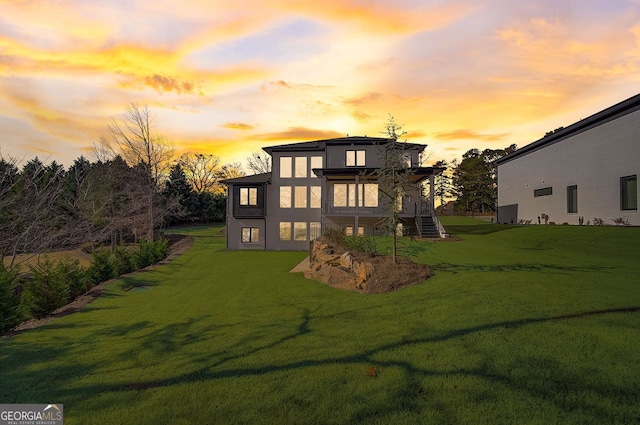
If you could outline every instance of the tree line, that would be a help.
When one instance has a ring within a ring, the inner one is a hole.
[[[497,160],[515,151],[518,147],[513,144],[503,149],[485,149],[481,151],[475,148],[467,151],[462,157],[461,161],[454,160],[450,162],[443,160],[437,161],[434,166],[442,167],[446,170],[435,178],[435,197],[440,200],[440,208],[442,214],[448,199],[453,198],[453,212],[459,214],[489,213],[497,211]]]
[[[127,108],[124,118],[112,121],[108,127],[108,136],[94,145],[94,160],[80,155],[67,170],[55,161],[46,164],[36,157],[21,165],[17,159],[3,156],[0,150],[0,255],[9,270],[19,266],[18,255],[28,253],[33,255],[58,248],[88,245],[92,248],[101,245],[115,246],[121,242],[153,241],[159,230],[168,225],[192,222],[210,222],[223,221],[226,213],[226,192],[221,180],[242,175],[240,164],[221,164],[217,156],[189,153],[178,156],[164,138],[155,134],[152,117],[147,109],[134,104]]]

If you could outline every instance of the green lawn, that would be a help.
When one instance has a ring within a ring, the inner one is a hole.
[[[44,327],[0,341],[0,403],[63,403],[66,424],[342,424],[346,423],[509,424],[639,424],[640,415],[640,228],[541,226],[508,226],[443,218],[447,230],[462,241],[429,243],[405,241],[404,249],[434,267],[433,279],[391,294],[363,295],[340,291],[287,272],[307,254],[300,252],[227,252],[218,228],[192,228],[182,231],[195,236],[194,248],[168,265],[111,285],[101,298],[78,313],[54,321]],[[145,290],[121,291],[123,284],[150,286]]]

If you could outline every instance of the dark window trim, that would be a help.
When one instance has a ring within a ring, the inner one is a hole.
[[[571,186],[567,186],[567,213],[577,213],[578,211],[577,189],[577,185],[569,185]],[[572,196],[571,196],[573,191],[575,191],[575,205],[574,205]]]
[[[240,206],[257,206],[258,204],[258,188],[256,187],[240,187],[239,190],[239,201],[238,201]],[[247,203],[243,203],[242,200],[242,192],[243,190],[247,190]],[[251,203],[251,190],[255,190],[255,203]]]
[[[553,193],[552,187],[548,187],[544,188],[536,189],[534,191],[534,197],[549,196],[551,196]]]
[[[241,227],[241,231],[240,233],[241,239],[241,243],[259,243],[259,238],[260,228],[258,227],[251,227],[243,226],[245,227]],[[249,229],[249,240],[244,242],[243,237],[244,229]],[[254,228],[258,230],[258,240],[253,240],[253,232]]]
[[[630,207],[627,205],[629,201],[626,197],[626,192],[625,188],[627,183],[635,179],[636,185],[636,190],[637,192],[637,175],[630,175],[626,176],[620,177],[620,211],[637,211],[637,193],[636,193],[635,206]]]

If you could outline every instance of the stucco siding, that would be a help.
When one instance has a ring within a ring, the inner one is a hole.
[[[621,211],[620,177],[640,175],[640,111],[635,111],[606,123],[542,147],[498,165],[498,206],[517,205],[517,219],[537,221],[537,217],[544,213],[549,216],[549,222],[578,224],[579,217],[584,217],[584,222],[593,221],[594,217],[603,219],[610,225],[612,217],[628,217],[631,224],[640,225],[639,211]],[[577,186],[577,213],[567,213],[567,186]],[[534,190],[552,187],[552,195],[534,196]],[[498,220],[504,222],[499,215]]]

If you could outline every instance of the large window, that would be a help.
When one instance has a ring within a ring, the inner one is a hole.
[[[636,174],[631,176],[621,177],[620,180],[621,202],[621,210],[637,210],[637,178]]]
[[[242,187],[240,190],[240,206],[257,206],[257,188],[251,188]]]
[[[548,188],[543,188],[534,190],[534,197],[547,196],[552,195],[552,187],[546,187]]]
[[[295,177],[298,178],[306,178],[307,176],[307,157],[296,157],[295,160]]]
[[[280,208],[291,208],[292,193],[291,186],[281,186],[280,189]]]
[[[578,185],[567,186],[567,213],[577,213],[578,211],[577,187],[577,186]]]
[[[294,225],[294,240],[297,241],[306,241],[307,239],[307,223],[305,222],[295,222]]]
[[[307,208],[307,186],[295,186],[295,195],[294,202],[295,208]]]
[[[291,178],[292,176],[292,158],[290,157],[280,157],[280,178]]]
[[[345,235],[348,236],[354,236],[354,227],[352,226],[346,226],[345,229]],[[364,226],[359,226],[358,229],[358,236],[364,236],[365,232],[364,230]]]
[[[346,150],[346,166],[365,166],[365,158],[366,150]]]
[[[241,230],[241,241],[244,243],[257,243],[259,240],[259,228],[251,227],[243,227]]]
[[[314,177],[318,177],[313,173],[312,169],[321,169],[323,166],[323,157],[319,156],[315,156],[310,158],[310,166],[311,172],[310,176],[316,178]]]
[[[280,222],[279,227],[279,232],[280,240],[291,240],[292,238],[292,229],[291,222]]]
[[[311,186],[310,189],[310,208],[321,208],[321,187],[319,186]]]
[[[334,185],[334,207],[355,207],[357,202],[357,206],[362,207],[378,207],[378,184],[344,184],[340,183]],[[358,192],[356,197],[356,187]]]

